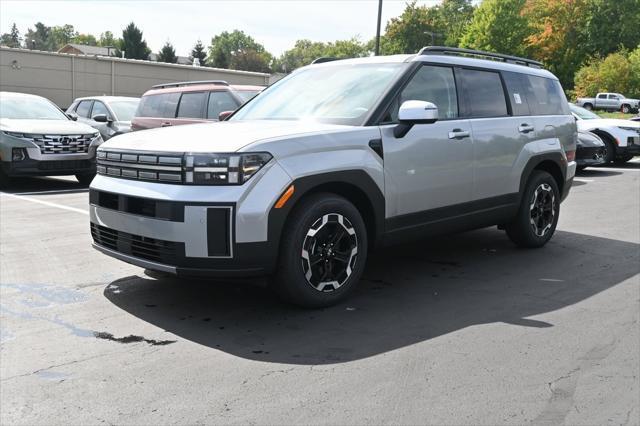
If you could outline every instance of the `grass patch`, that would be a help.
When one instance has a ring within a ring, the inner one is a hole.
[[[624,114],[620,112],[612,112],[594,111],[596,114],[603,118],[620,119],[629,119],[629,118],[637,116],[639,114]]]

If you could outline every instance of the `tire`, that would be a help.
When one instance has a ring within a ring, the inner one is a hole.
[[[606,151],[603,157],[604,162],[603,166],[604,165],[611,163],[616,158],[616,154],[615,145],[608,139],[610,138],[606,138],[600,137],[602,138],[604,142],[606,147]]]
[[[285,226],[279,254],[278,270],[271,284],[275,291],[286,301],[307,308],[317,308],[331,306],[343,300],[354,290],[364,271],[367,255],[368,242],[365,224],[359,212],[354,205],[341,196],[328,193],[320,193],[303,200],[293,211]]]
[[[544,246],[554,234],[557,224],[559,215],[560,199],[559,189],[555,180],[549,173],[539,170],[534,170],[529,179],[523,193],[519,209],[514,221],[505,226],[506,232],[511,241],[521,248],[536,248]]]
[[[625,114],[629,114],[631,111],[631,109],[629,105],[624,104],[621,108],[621,112]]]
[[[75,176],[79,183],[84,186],[88,186],[91,182],[95,176],[95,174],[76,174]]]
[[[593,105],[589,103],[585,103],[587,104],[584,104],[584,108],[590,111],[593,110]]]

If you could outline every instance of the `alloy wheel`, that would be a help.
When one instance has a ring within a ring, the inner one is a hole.
[[[318,291],[326,292],[335,291],[345,283],[351,275],[358,255],[358,241],[355,229],[349,220],[341,214],[334,213],[324,215],[313,223],[304,238],[301,257],[303,270],[308,283]]]
[[[553,226],[555,215],[555,204],[556,202],[554,193],[550,185],[546,183],[541,183],[536,189],[533,194],[530,205],[530,221],[531,227],[537,237],[543,237]]]

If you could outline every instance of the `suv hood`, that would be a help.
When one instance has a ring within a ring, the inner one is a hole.
[[[619,119],[591,119],[587,120],[577,120],[577,125],[580,130],[585,130],[598,128],[603,127],[621,127],[636,128],[640,128],[640,122],[633,121],[629,120]]]
[[[324,133],[349,129],[351,126],[334,125],[305,121],[256,120],[254,121],[231,121],[184,125],[172,127],[138,131],[117,136],[102,144],[101,148],[136,150],[162,152],[235,152],[252,143],[275,138],[284,138],[289,136],[312,133]]]
[[[26,119],[16,119],[0,118],[0,131],[39,134],[92,134],[97,132],[97,130],[85,124],[69,120],[48,120]]]

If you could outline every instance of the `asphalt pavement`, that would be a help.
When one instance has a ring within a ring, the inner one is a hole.
[[[545,249],[519,250],[495,227],[381,250],[372,255],[358,291],[346,303],[324,310],[302,310],[282,303],[259,282],[213,282],[150,278],[143,270],[100,254],[90,246],[87,189],[71,178],[24,179],[0,197],[0,424],[81,424],[506,424],[639,425],[640,417],[640,160],[621,167],[592,168],[579,175],[568,199],[562,204],[558,231]]]

